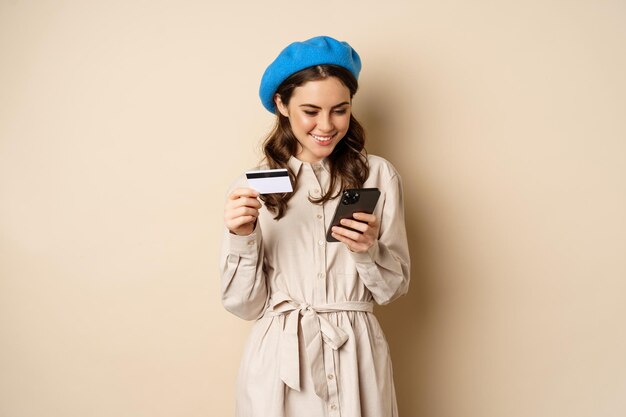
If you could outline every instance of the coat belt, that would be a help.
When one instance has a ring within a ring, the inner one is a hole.
[[[322,341],[328,345],[334,350],[338,350],[348,339],[347,333],[317,313],[324,313],[340,311],[350,311],[373,312],[373,303],[365,301],[350,301],[314,306],[293,300],[290,296],[281,292],[277,292],[272,295],[269,308],[265,311],[265,316],[274,316],[285,315],[285,321],[280,340],[280,376],[282,381],[293,390],[300,391],[300,361],[298,333],[298,327],[302,330],[306,351],[306,360],[308,360],[315,391],[320,398],[328,401],[328,391],[324,366]]]

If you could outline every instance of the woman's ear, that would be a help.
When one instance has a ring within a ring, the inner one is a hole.
[[[289,116],[288,110],[286,106],[283,103],[279,95],[280,94],[275,94],[274,99],[274,100],[276,107],[283,116],[288,118]]]

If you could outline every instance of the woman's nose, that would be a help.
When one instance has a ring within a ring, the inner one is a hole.
[[[321,116],[318,122],[318,129],[324,132],[329,132],[333,130],[333,124],[331,114],[327,113],[329,114],[321,114]]]

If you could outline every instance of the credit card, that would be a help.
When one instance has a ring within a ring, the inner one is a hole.
[[[293,190],[288,173],[288,169],[281,169],[262,170],[254,171],[249,171],[245,173],[248,181],[249,186],[257,191],[261,194],[282,193],[292,192]]]

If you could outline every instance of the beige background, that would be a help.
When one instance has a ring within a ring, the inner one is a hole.
[[[217,264],[224,193],[231,180],[259,159],[258,143],[273,121],[256,97],[261,71],[286,43],[325,33],[351,42],[363,57],[364,67],[354,110],[369,131],[369,151],[392,160],[404,177],[413,266],[410,295],[377,311],[391,346],[402,417],[614,417],[626,415],[626,8],[624,1],[353,1],[214,3],[206,1],[4,1],[0,1],[0,417],[189,417],[233,415],[235,374],[250,324],[226,313],[219,302]]]

